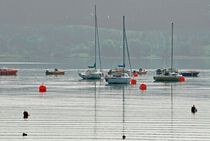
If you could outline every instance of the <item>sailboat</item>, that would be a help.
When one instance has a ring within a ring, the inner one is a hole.
[[[182,75],[178,73],[178,71],[173,68],[173,23],[172,21],[171,28],[172,26],[171,41],[171,68],[167,69],[160,69],[156,70],[156,76],[153,77],[156,82],[179,82],[181,77],[183,77]]]
[[[125,27],[125,16],[123,16],[123,63],[124,64],[120,65],[117,66],[121,68],[119,69],[109,71],[109,75],[105,76],[105,79],[107,83],[112,84],[130,84],[131,77],[130,76],[131,73],[129,71],[125,70],[125,53],[127,48],[127,53],[129,64],[131,64],[130,62],[130,59],[128,46],[126,34]],[[130,70],[132,73],[131,66],[131,65],[130,66]]]
[[[93,66],[88,66],[88,69],[86,71],[82,72],[80,72],[78,73],[81,78],[86,79],[101,79],[103,75],[103,72],[101,70],[101,65],[100,50],[99,36],[98,29],[97,19],[96,10],[96,4],[94,8],[95,8],[95,61]],[[100,70],[97,69],[97,46],[98,48],[99,61],[100,65]]]

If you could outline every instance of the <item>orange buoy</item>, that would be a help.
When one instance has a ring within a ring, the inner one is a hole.
[[[133,75],[134,77],[138,77],[138,73],[134,73]]]
[[[185,81],[185,77],[183,76],[181,76],[179,80],[180,82],[184,82]]]
[[[47,91],[47,87],[45,85],[41,85],[39,88],[39,92],[43,93]]]
[[[135,79],[131,79],[131,85],[136,85],[137,81]]]
[[[140,89],[143,90],[147,90],[147,85],[143,83],[140,85]]]

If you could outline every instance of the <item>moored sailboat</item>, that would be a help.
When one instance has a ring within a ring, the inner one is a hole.
[[[105,79],[107,83],[112,84],[130,84],[131,77],[130,76],[131,73],[129,72],[132,72],[131,68],[131,64],[130,67],[130,71],[126,70],[125,67],[125,53],[127,48],[127,54],[129,63],[130,65],[130,59],[128,46],[126,34],[125,27],[125,16],[123,16],[123,63],[122,65],[118,65],[119,69],[111,70],[109,74],[110,75],[105,76]]]
[[[83,72],[79,72],[78,74],[81,78],[86,79],[101,79],[103,75],[103,72],[101,70],[101,65],[100,50],[99,36],[98,29],[97,19],[96,10],[96,4],[95,6],[95,61],[93,66],[88,66],[88,69],[87,70]],[[98,47],[98,52],[99,60],[100,68],[98,71],[97,66],[97,49]]]
[[[176,71],[173,67],[173,21],[171,25],[172,30],[171,37],[171,68],[167,69],[158,69],[156,72],[156,76],[153,77],[156,82],[179,82],[181,78],[182,77],[183,77],[182,75],[177,72],[179,71]]]
[[[154,76],[154,80],[157,82],[179,82],[181,77],[184,77],[181,75],[176,71],[169,69],[158,69],[156,72],[156,76]]]

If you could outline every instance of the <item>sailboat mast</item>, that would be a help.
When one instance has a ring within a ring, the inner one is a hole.
[[[126,46],[125,41],[125,16],[123,16],[123,71],[125,68],[125,44]]]
[[[96,16],[96,43],[97,43],[96,47],[98,47],[98,52],[99,64],[100,72],[101,70],[101,54],[100,49],[101,51],[100,47],[100,43],[99,34],[98,27],[98,23],[97,14]]]
[[[171,35],[171,72],[173,68],[173,26],[174,26],[172,21],[171,26],[172,30]]]
[[[96,62],[97,48],[97,21],[96,8],[96,4],[94,7],[95,16],[94,21],[95,19],[95,61],[94,65],[96,66],[94,66],[96,70],[97,67]]]
[[[127,52],[128,61],[130,68],[130,72],[132,72],[132,70],[131,63],[129,50],[128,45],[126,32],[125,30],[124,33],[125,45]]]

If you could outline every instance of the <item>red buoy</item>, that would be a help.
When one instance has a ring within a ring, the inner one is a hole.
[[[135,79],[131,79],[131,85],[136,85],[137,81]]]
[[[138,73],[134,73],[133,75],[134,77],[138,77]]]
[[[183,76],[181,76],[179,80],[180,82],[184,82],[185,81],[185,77]]]
[[[47,87],[45,85],[41,85],[39,88],[39,92],[43,93],[47,91]]]
[[[143,90],[147,90],[147,85],[143,83],[140,85],[140,89]]]

